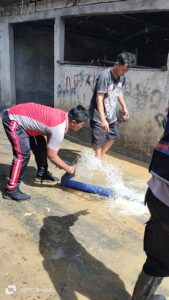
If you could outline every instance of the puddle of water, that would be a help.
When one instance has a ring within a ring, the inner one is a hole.
[[[106,187],[113,190],[116,196],[108,199],[109,205],[117,210],[122,213],[128,214],[141,215],[147,212],[147,209],[144,205],[144,200],[145,192],[147,187],[146,182],[142,182],[142,181],[129,175],[129,176],[124,175],[121,168],[114,163],[109,163],[100,161],[99,159],[95,157],[94,152],[89,150],[86,150],[82,152],[81,156],[77,162],[76,169],[76,176],[77,180],[83,182],[99,186]]]

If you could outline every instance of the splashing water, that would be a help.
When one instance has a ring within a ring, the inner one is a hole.
[[[104,162],[99,159],[95,157],[94,152],[89,150],[82,151],[81,158],[78,159],[76,167],[76,177],[78,177],[78,180],[82,181],[86,183],[93,184],[109,188],[114,191],[116,196],[113,198],[108,198],[111,202],[111,207],[115,208],[119,211],[126,214],[132,214],[139,215],[143,214],[147,212],[147,208],[143,204],[146,187],[145,183],[140,186],[137,183],[136,186],[137,190],[132,187],[134,178],[131,178],[131,183],[129,182],[125,185],[123,178],[123,173],[117,165]]]

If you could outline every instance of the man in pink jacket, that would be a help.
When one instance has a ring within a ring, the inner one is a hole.
[[[4,112],[2,120],[5,131],[12,146],[13,154],[13,159],[9,179],[5,193],[3,194],[3,198],[19,201],[29,200],[30,196],[20,191],[19,187],[24,175],[30,156],[30,136],[46,136],[47,140],[46,148],[39,145],[37,145],[39,157],[41,161],[41,156],[45,157],[47,151],[47,157],[53,164],[71,174],[75,172],[74,167],[67,164],[58,156],[58,152],[60,145],[64,138],[64,136],[68,129],[71,129],[76,132],[85,125],[85,123],[88,119],[88,112],[83,106],[79,105],[77,107],[73,108],[67,114],[65,111],[36,103],[25,103],[23,104],[15,105]]]

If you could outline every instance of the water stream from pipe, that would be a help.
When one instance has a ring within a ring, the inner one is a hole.
[[[86,150],[81,153],[81,155],[76,164],[76,179],[79,181],[99,186],[106,187],[113,190],[116,196],[112,197],[107,200],[109,207],[117,210],[122,213],[127,214],[141,215],[147,212],[147,209],[144,205],[144,197],[146,189],[146,183],[139,179],[123,173],[122,168],[115,163],[109,163],[101,160],[95,157],[94,152],[89,150]],[[105,200],[105,197],[98,196],[98,199]]]

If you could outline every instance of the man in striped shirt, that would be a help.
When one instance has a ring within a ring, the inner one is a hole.
[[[19,201],[29,200],[30,196],[20,191],[19,187],[24,175],[30,156],[30,136],[40,136],[42,137],[46,136],[47,140],[47,147],[37,146],[39,158],[42,161],[41,157],[45,158],[47,150],[47,156],[51,162],[61,169],[62,169],[71,174],[75,173],[75,168],[66,163],[58,156],[58,152],[60,145],[64,138],[65,133],[70,129],[76,132],[85,125],[85,123],[88,119],[88,111],[81,105],[71,109],[68,114],[65,111],[36,103],[25,103],[23,104],[15,105],[4,112],[2,122],[3,120],[3,125],[8,138],[12,146],[13,154],[13,159],[9,179],[5,193],[3,194],[3,198]]]

